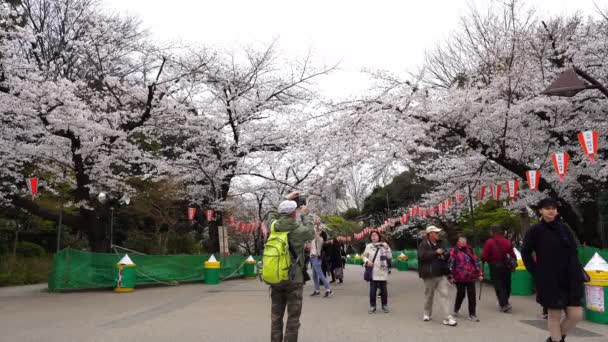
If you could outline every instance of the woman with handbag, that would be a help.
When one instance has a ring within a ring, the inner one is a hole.
[[[376,312],[376,303],[377,291],[380,290],[382,309],[383,313],[389,313],[388,304],[388,297],[387,286],[388,274],[390,274],[390,270],[392,254],[391,250],[387,243],[383,241],[379,232],[373,231],[370,235],[370,242],[361,256],[365,268],[364,279],[370,283],[369,295],[370,307],[368,313],[372,314]]]
[[[530,228],[526,234],[521,252],[525,266],[534,278],[537,291],[537,302],[548,309],[548,317],[547,322],[550,335],[547,342],[563,342],[568,332],[576,326],[583,316],[582,301],[584,290],[585,273],[577,257],[577,241],[572,231],[558,219],[557,201],[548,198],[541,201],[538,206],[542,221]],[[566,314],[562,321],[562,312]],[[536,261],[532,255],[536,254]]]

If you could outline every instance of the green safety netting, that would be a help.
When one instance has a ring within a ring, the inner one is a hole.
[[[107,288],[115,285],[116,265],[125,254],[94,253],[67,248],[59,252],[55,257],[52,271],[49,277],[48,286],[51,291],[96,288]],[[204,280],[203,263],[209,259],[209,255],[172,255],[168,256],[129,254],[129,256],[136,265],[136,285],[163,283],[172,284],[179,282],[200,281]],[[216,256],[217,260],[221,262],[220,275],[223,279],[243,276],[242,264],[247,257],[239,255],[230,255],[228,256]],[[259,256],[254,258],[259,261]]]
[[[608,261],[608,249],[601,249],[585,246],[580,246],[578,249],[578,256],[580,263],[584,266],[586,265],[596,252],[600,254],[601,257]]]
[[[108,288],[114,286],[116,271],[116,264],[124,254],[95,253],[67,248],[60,251],[55,257],[52,271],[48,281],[49,290],[69,290],[95,288]],[[208,259],[210,255],[178,255],[164,256],[133,254],[128,254],[136,265],[136,285],[163,283],[171,284],[178,282],[204,281],[203,264]],[[217,256],[217,260],[221,262],[220,276],[224,279],[243,276],[242,264],[247,257],[239,255]],[[582,246],[578,250],[578,256],[582,265],[586,264],[597,251],[604,259],[608,260],[608,250]],[[402,250],[409,260],[408,264],[411,269],[418,269],[417,250]],[[402,251],[393,251],[393,257],[398,256]],[[480,255],[481,248],[474,248],[475,253]],[[253,257],[257,262],[261,257]]]

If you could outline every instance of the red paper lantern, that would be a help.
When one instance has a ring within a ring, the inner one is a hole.
[[[210,222],[214,219],[215,211],[213,210],[207,210],[205,211],[206,215],[207,221]]]
[[[196,213],[196,208],[190,207],[189,207],[187,212],[188,216],[188,218],[190,221],[194,220]]]
[[[540,179],[540,171],[538,170],[529,170],[527,171],[526,172],[526,177],[529,189],[534,191],[538,190]]]
[[[581,144],[584,151],[590,158],[591,164],[595,164],[595,156],[597,151],[598,145],[598,135],[599,137],[598,131],[594,130],[587,131],[579,132],[578,137],[579,141]]]
[[[519,185],[519,184],[518,180],[508,180],[506,186],[507,186],[508,194],[512,202],[514,202],[515,198],[516,198]]]
[[[569,156],[567,152],[558,152],[553,154],[552,158],[555,170],[559,177],[560,181],[564,181],[564,178],[567,172],[568,166]]]

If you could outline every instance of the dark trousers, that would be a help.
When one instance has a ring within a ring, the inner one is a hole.
[[[297,342],[298,336],[298,332],[300,325],[300,317],[302,309],[303,291],[303,284],[290,284],[292,285],[277,287],[271,287],[271,342]],[[283,319],[286,308],[288,314],[285,328],[285,332],[283,335]]]
[[[468,307],[469,315],[476,316],[476,293],[475,282],[457,282],[456,285],[457,289],[457,293],[454,308],[454,312],[459,312],[460,309],[466,295],[468,302]]]
[[[387,287],[387,281],[376,281],[372,280],[371,282],[370,280],[370,289],[369,293],[370,303],[370,307],[376,307],[376,305],[377,291],[380,290],[381,302],[383,306],[387,305],[388,296]]]
[[[501,263],[490,263],[490,270],[491,278],[493,283],[500,307],[503,307],[509,304],[509,299],[511,291],[511,272]]]

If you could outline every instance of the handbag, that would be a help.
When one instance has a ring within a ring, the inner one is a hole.
[[[372,280],[373,268],[376,258],[380,248],[377,248],[377,249],[372,260],[372,266],[367,266],[365,267],[364,276],[364,280],[368,282]]]
[[[340,267],[334,269],[335,277],[338,279],[342,280],[343,278],[343,269]]]
[[[499,254],[503,254],[503,263],[506,268],[511,272],[515,271],[517,267],[517,260],[507,253],[505,253],[496,239],[494,239],[495,245],[498,250],[499,250]]]
[[[586,283],[590,282],[591,280],[590,276],[582,266],[582,265],[580,266],[582,273],[583,282]]]

